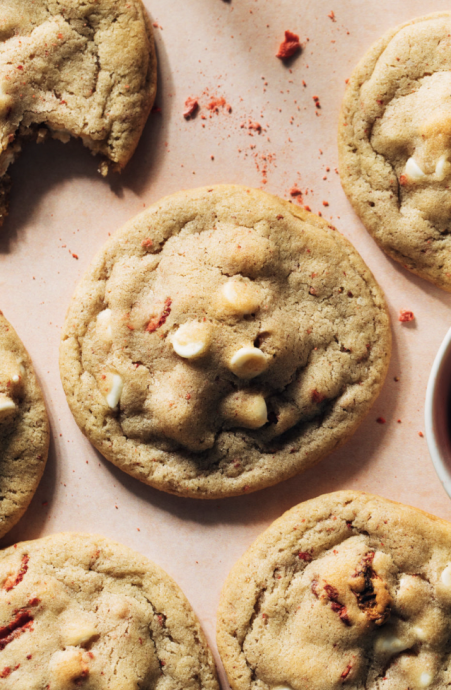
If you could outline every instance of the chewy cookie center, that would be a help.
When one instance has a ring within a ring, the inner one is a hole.
[[[328,402],[360,379],[370,353],[368,324],[361,328],[358,338],[349,335],[354,329],[353,321],[364,320],[365,297],[341,286],[348,281],[345,263],[334,266],[336,246],[330,239],[322,241],[320,263],[311,250],[311,240],[300,233],[279,237],[266,222],[250,228],[220,221],[196,233],[187,228],[169,238],[155,254],[153,241],[140,240],[140,253],[132,250],[116,258],[105,283],[104,297],[83,341],[84,368],[93,376],[103,404],[117,418],[126,437],[158,444],[164,449],[180,448],[198,452],[213,448],[219,434],[236,429],[255,436],[261,443],[282,435],[297,424],[319,416]],[[349,360],[355,360],[355,369],[349,370]]]
[[[171,439],[191,450],[203,450],[212,446],[217,432],[223,428],[238,427],[256,430],[268,423],[267,398],[278,384],[287,385],[299,363],[294,361],[287,371],[284,354],[279,362],[280,340],[296,336],[297,324],[284,320],[283,307],[284,276],[278,265],[276,244],[252,229],[235,227],[224,242],[224,232],[216,229],[204,233],[171,238],[165,246],[155,269],[155,257],[145,256],[138,267],[136,260],[116,264],[106,290],[108,305],[98,313],[91,327],[97,356],[93,370],[101,393],[112,410],[127,411],[127,419],[121,420],[132,434],[142,438],[150,434]],[[124,305],[124,296],[119,297],[119,287],[125,283],[132,289],[130,299]]]

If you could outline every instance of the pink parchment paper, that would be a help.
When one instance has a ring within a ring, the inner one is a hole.
[[[27,514],[1,543],[7,544],[64,530],[98,532],[131,546],[163,566],[183,588],[199,617],[215,650],[215,614],[221,585],[234,562],[269,523],[292,505],[322,493],[345,488],[364,490],[413,505],[451,520],[451,505],[433,469],[424,437],[423,408],[428,373],[437,350],[451,322],[451,296],[406,272],[379,250],[349,206],[338,179],[336,135],[338,114],[347,76],[368,47],[387,29],[424,13],[450,9],[448,0],[206,0],[144,0],[154,23],[159,62],[159,90],[156,102],[162,112],[151,114],[137,152],[122,176],[99,177],[96,162],[79,142],[29,144],[12,168],[13,186],[10,215],[0,233],[0,306],[29,349],[45,393],[52,426],[51,451],[45,475]],[[177,498],[154,490],[123,474],[100,456],[79,431],[67,407],[58,373],[58,350],[61,327],[73,290],[95,253],[111,233],[147,205],[179,189],[221,182],[239,183],[262,188],[288,198],[292,186],[310,190],[304,201],[315,211],[321,211],[355,245],[385,291],[393,320],[394,348],[389,374],[380,399],[351,441],[307,473],[268,490],[233,499],[211,502]],[[305,49],[288,67],[274,57],[286,28],[299,34]],[[201,108],[196,118],[188,122],[181,116],[187,96],[198,96]],[[413,310],[417,319],[411,324],[399,324],[397,317],[400,308]],[[223,97],[233,112],[220,105],[217,113],[207,109],[213,98]],[[249,128],[249,123],[259,123],[263,130]],[[382,425],[375,422],[380,415],[387,421]],[[313,96],[318,96],[321,108],[316,108]]]

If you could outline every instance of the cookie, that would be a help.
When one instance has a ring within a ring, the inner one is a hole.
[[[391,339],[387,309],[380,289],[355,249],[326,221],[267,193],[238,186],[222,185],[179,193],[163,199],[126,224],[108,242],[92,264],[75,293],[63,329],[60,359],[62,382],[71,409],[80,428],[103,455],[126,472],[155,487],[179,495],[208,498],[236,495],[277,483],[313,465],[353,434],[382,387],[389,359]]]
[[[355,69],[349,81],[342,107],[339,129],[340,174],[343,187],[357,213],[367,229],[386,253],[411,271],[451,292],[451,196],[449,189],[451,182],[451,103],[449,97],[451,82],[451,12],[441,12],[416,19],[387,32],[369,51]]]
[[[449,619],[451,611],[451,524],[414,508],[360,492],[344,491],[322,496],[296,506],[273,523],[257,540],[232,569],[222,591],[218,615],[217,637],[219,650],[232,690],[273,690],[336,690],[340,689],[395,690],[430,688],[444,690],[451,684],[451,664]]]
[[[21,543],[0,552],[0,677],[5,688],[20,690],[43,688],[58,690],[81,687],[91,690],[150,690],[184,688],[191,690],[219,690],[213,658],[199,623],[189,603],[175,582],[160,568],[139,554],[115,542],[99,536],[67,533]]]
[[[0,311],[0,508],[0,538],[16,524],[27,508],[36,490],[44,470],[48,454],[49,440],[49,425],[42,392],[38,384],[29,355],[12,327]]]
[[[110,160],[118,170],[126,164],[134,151],[155,98],[156,86],[156,60],[151,25],[140,0],[71,0],[61,3],[57,0],[0,0],[0,224],[7,213],[9,184],[8,167],[20,151],[24,140],[35,139],[40,143],[48,134],[67,143],[70,137],[79,137],[92,153],[102,155],[101,172],[106,175]]]

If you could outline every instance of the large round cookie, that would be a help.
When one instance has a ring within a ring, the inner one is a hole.
[[[238,494],[271,485],[311,466],[353,433],[381,389],[389,359],[391,340],[387,309],[380,289],[355,249],[326,221],[274,196],[242,187],[224,185],[175,194],[160,201],[129,222],[110,239],[86,273],[73,298],[63,330],[60,361],[63,385],[72,411],[81,429],[107,458],[133,476],[160,489],[186,496],[210,498]]]
[[[218,614],[218,646],[232,690],[340,690],[419,690],[423,688],[445,690],[451,684],[451,524],[413,508],[360,492],[344,491],[305,502],[287,512],[263,533],[232,569],[223,588]]]
[[[30,503],[43,473],[47,458],[49,442],[49,426],[42,393],[37,381],[29,355],[11,325],[0,311],[0,537],[4,535],[21,517]]]
[[[122,168],[134,152],[155,97],[156,87],[156,60],[151,25],[140,0],[67,0],[63,3],[58,0],[0,0],[0,225],[7,212],[7,195],[9,187],[8,167],[20,151],[23,139],[33,138],[42,141],[48,133],[65,142],[72,136],[81,138],[85,146],[114,163],[116,168]],[[104,159],[100,170],[106,175],[108,163]]]
[[[451,292],[451,195],[449,188],[451,181],[451,12],[442,12],[413,20],[386,33],[369,51],[355,69],[349,81],[343,103],[339,128],[340,174],[344,189],[360,218],[376,240],[391,257],[413,272]]]
[[[175,582],[160,568],[139,554],[117,543],[99,536],[66,533],[21,543],[0,552],[0,679],[3,687],[18,690],[67,690],[80,687],[85,690],[219,690],[213,659],[198,621],[187,600]]]

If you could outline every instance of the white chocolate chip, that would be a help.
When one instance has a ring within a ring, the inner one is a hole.
[[[413,157],[411,157],[407,160],[405,172],[407,176],[413,181],[418,181],[424,178],[426,175],[417,163]]]
[[[236,280],[229,280],[221,287],[221,294],[228,307],[240,314],[250,314],[256,311],[260,304],[260,296],[258,290],[251,284]]]
[[[419,626],[414,626],[413,631],[416,636],[420,641],[424,641],[427,639],[427,635],[423,628]]]
[[[260,428],[268,422],[266,401],[263,395],[245,391],[238,391],[228,396],[222,403],[222,414],[233,424],[239,427],[254,429]]]
[[[73,622],[64,626],[62,634],[65,645],[70,646],[78,646],[86,644],[94,637],[98,635],[98,632],[94,626],[88,623]]]
[[[0,394],[0,419],[6,418],[13,413],[16,409],[16,405],[12,399],[8,397],[4,394]]]
[[[237,351],[231,358],[229,362],[229,368],[238,378],[248,379],[256,377],[264,371],[268,365],[268,360],[265,354],[259,349],[252,346],[245,346]]]
[[[437,162],[435,170],[435,175],[438,181],[443,181],[446,175],[445,169],[446,171],[447,155],[445,154],[441,156]]]
[[[107,387],[107,395],[105,396],[108,404],[111,409],[116,409],[120,399],[123,387],[123,379],[119,374],[115,373],[111,373],[106,375]]]
[[[181,357],[187,359],[192,359],[200,357],[206,353],[210,344],[210,325],[207,323],[200,323],[193,320],[182,325],[172,337],[172,344],[175,352]]]
[[[422,672],[419,678],[419,685],[421,688],[425,688],[429,686],[432,682],[433,681],[433,677],[431,673],[426,671]]]
[[[49,662],[49,670],[52,681],[51,686],[55,684],[57,688],[67,688],[88,669],[87,665],[83,662],[82,654],[81,650],[69,649],[67,650],[59,650],[52,655]]]
[[[375,648],[376,653],[387,653],[392,655],[400,652],[404,650],[409,648],[411,646],[408,642],[403,641],[392,632],[385,632],[376,639]]]
[[[102,339],[106,341],[112,341],[112,336],[111,317],[112,313],[111,309],[107,308],[99,313],[97,316],[97,325],[99,334]]]
[[[446,566],[441,575],[441,582],[447,587],[451,587],[451,564],[450,564]]]
[[[17,374],[16,374],[12,376],[12,382],[14,383],[18,383],[20,380],[20,376]]]

